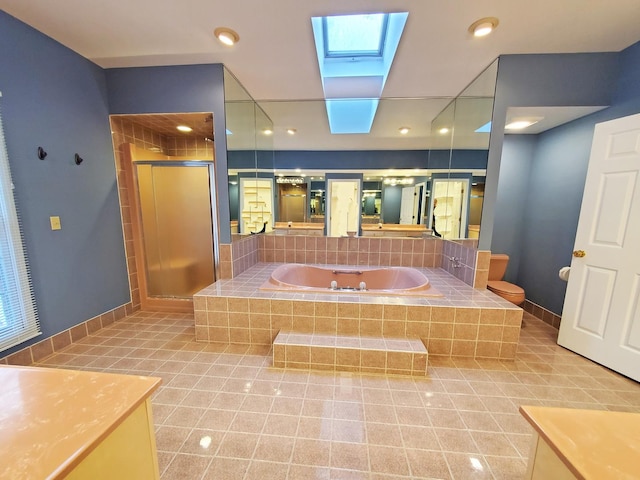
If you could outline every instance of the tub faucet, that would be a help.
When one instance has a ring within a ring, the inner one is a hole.
[[[359,283],[359,290],[361,291],[365,291],[367,290],[366,285],[366,283],[364,281]]]
[[[330,284],[330,288],[333,290],[337,290],[338,286],[337,288],[337,281],[333,280]]]
[[[452,263],[453,268],[459,268],[461,267],[460,258],[453,256],[449,257],[448,255],[447,257]]]

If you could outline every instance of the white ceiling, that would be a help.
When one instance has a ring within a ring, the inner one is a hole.
[[[382,95],[387,98],[454,97],[500,54],[619,51],[640,40],[640,0],[543,0],[525,1],[503,0],[460,0],[435,2],[431,0],[329,0],[322,1],[280,0],[263,1],[249,0],[222,1],[218,0],[114,0],[102,2],[81,0],[0,0],[0,8],[105,68],[115,67],[190,64],[195,63],[224,63],[257,100],[298,100],[323,99],[323,94],[311,28],[311,17],[333,14],[409,11],[408,21]],[[499,17],[500,25],[491,36],[475,40],[466,30],[471,23],[484,16]],[[240,36],[240,42],[233,48],[224,47],[213,38],[213,30],[220,26],[232,27]],[[269,108],[286,113],[287,105],[271,103]],[[415,149],[419,142],[402,138]]]

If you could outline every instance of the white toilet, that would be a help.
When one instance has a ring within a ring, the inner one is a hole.
[[[525,297],[525,291],[520,287],[511,283],[502,280],[507,268],[509,260],[509,256],[505,254],[491,254],[489,270],[487,288],[497,295],[517,305],[523,304]]]

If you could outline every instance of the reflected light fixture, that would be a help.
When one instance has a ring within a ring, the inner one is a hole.
[[[288,130],[287,128],[287,133],[290,135],[295,135],[297,131],[295,128],[289,128]]]
[[[261,132],[263,132],[263,134],[268,136],[273,134],[273,131],[270,129],[265,129]]]
[[[475,37],[483,37],[488,35],[499,25],[499,20],[495,17],[484,17],[471,24],[468,29],[471,34]]]
[[[442,135],[444,135],[450,132],[449,128],[445,127],[441,128],[437,131]]]
[[[408,127],[400,127],[399,130],[400,134],[405,135],[410,131],[410,128]]]
[[[235,31],[229,28],[225,27],[219,27],[214,30],[214,34],[217,39],[223,44],[227,46],[232,46],[239,41],[240,37]]]
[[[542,118],[532,118],[528,119],[524,118],[514,119],[505,125],[505,130],[522,130],[530,126],[539,122]]]
[[[181,132],[186,133],[188,133],[192,131],[193,130],[191,127],[184,125],[179,125],[175,128]]]

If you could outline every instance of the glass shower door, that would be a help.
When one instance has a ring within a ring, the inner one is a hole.
[[[136,167],[139,191],[146,265],[147,293],[149,297],[189,297],[199,290],[214,282],[214,271],[212,213],[209,165],[163,165],[138,163]]]

